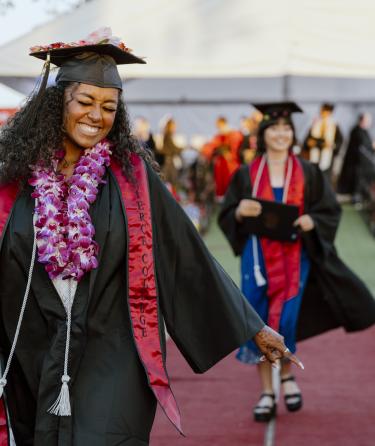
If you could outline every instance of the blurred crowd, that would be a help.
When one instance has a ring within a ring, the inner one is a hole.
[[[257,153],[257,130],[263,115],[258,111],[254,111],[248,116],[242,116],[237,128],[232,128],[225,116],[218,116],[215,123],[216,132],[211,139],[196,135],[189,140],[178,132],[178,125],[172,116],[165,117],[161,123],[159,132],[153,133],[147,118],[137,117],[134,124],[134,133],[140,143],[152,152],[161,169],[162,175],[167,186],[185,210],[197,228],[202,232],[207,230],[215,204],[222,201],[232,175],[241,165],[250,163]],[[366,206],[373,211],[372,218],[375,222],[375,213],[373,209],[375,201],[375,145],[369,132],[373,120],[369,113],[360,114],[346,140],[339,125],[334,118],[334,104],[326,103],[321,106],[319,115],[314,118],[308,131],[303,140],[295,142],[293,149],[296,154],[318,165],[343,200],[350,200],[359,208]]]

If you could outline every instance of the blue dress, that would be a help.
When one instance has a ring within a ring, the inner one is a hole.
[[[247,242],[241,259],[242,292],[253,307],[265,322],[268,318],[268,308],[267,285],[259,287],[256,283],[254,275],[254,262],[252,244],[252,237],[250,236]],[[290,349],[293,354],[296,350],[296,330],[299,311],[305,286],[307,281],[310,268],[310,263],[305,250],[302,248],[301,257],[301,266],[300,285],[298,295],[284,303],[280,321],[279,333],[283,335],[286,346]],[[237,354],[237,359],[244,363],[253,364],[258,363],[262,354],[253,341],[249,341],[240,348]],[[266,272],[264,259],[259,239],[257,237],[257,244],[259,263],[262,275],[266,278]],[[282,202],[283,192],[283,187],[273,189],[275,201]]]

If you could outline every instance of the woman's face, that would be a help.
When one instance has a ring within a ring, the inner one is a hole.
[[[115,88],[102,88],[86,84],[75,84],[65,90],[64,120],[64,129],[70,140],[77,146],[81,148],[90,148],[106,137],[110,131],[113,125],[119,100],[119,90]]]
[[[290,124],[284,121],[280,121],[275,124],[268,127],[265,131],[264,135],[265,143],[267,151],[283,152],[287,152],[292,146],[294,139],[294,133],[292,128]]]

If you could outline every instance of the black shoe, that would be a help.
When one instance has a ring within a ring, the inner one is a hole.
[[[303,405],[303,400],[301,392],[297,393],[284,395],[284,399],[286,407],[288,411],[293,412],[297,411],[301,409]],[[295,381],[295,380],[294,376],[288,376],[290,377],[280,379],[282,384],[289,381]]]
[[[272,406],[258,406],[260,405],[255,406],[253,410],[254,420],[258,422],[268,422],[273,418],[276,416],[277,405],[275,399],[275,394],[263,393],[260,399],[264,397],[269,397],[271,398],[273,402]]]

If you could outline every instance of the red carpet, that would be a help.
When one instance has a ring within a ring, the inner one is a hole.
[[[299,345],[299,356],[306,366],[305,372],[296,372],[304,394],[305,406],[303,410],[294,414],[288,413],[281,403],[277,420],[275,446],[375,446],[375,327],[365,331],[350,335],[338,330],[304,342]],[[188,367],[170,340],[168,362],[173,388],[180,405],[183,421],[183,427],[187,438],[180,437],[162,413],[158,412],[152,435],[151,446],[263,446],[264,425],[252,422],[251,410],[259,395],[259,385],[255,367],[240,364],[232,355],[204,375],[195,375]]]

